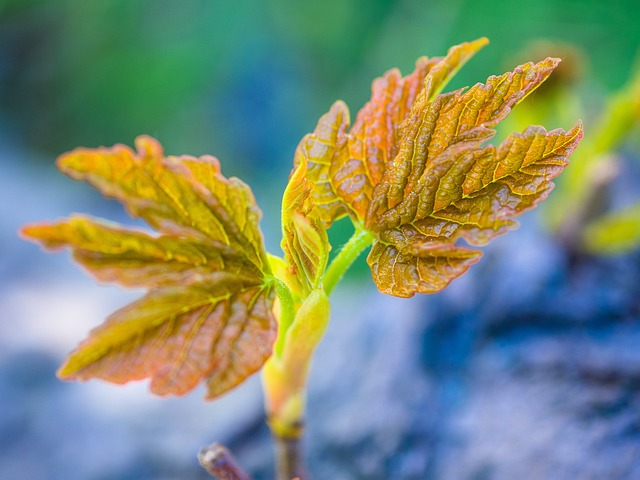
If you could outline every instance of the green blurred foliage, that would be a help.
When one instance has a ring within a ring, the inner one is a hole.
[[[606,215],[589,224],[585,229],[583,237],[584,245],[587,250],[595,253],[609,255],[624,253],[637,248],[640,244],[640,203],[622,210]]]
[[[309,3],[291,0],[253,1],[181,0],[0,0],[0,33],[2,114],[15,121],[27,142],[54,153],[82,144],[91,145],[129,142],[141,132],[158,135],[171,151],[228,152],[256,127],[253,113],[287,132],[273,135],[279,140],[291,140],[312,128],[314,121],[336,97],[344,98],[356,109],[367,100],[371,78],[396,65],[408,72],[418,55],[442,55],[451,44],[487,35],[493,44],[465,69],[458,83],[473,83],[505,68],[505,59],[534,38],[550,38],[575,44],[590,55],[593,79],[610,88],[619,87],[628,73],[629,63],[640,41],[636,20],[640,5],[636,0],[600,1],[571,0],[530,2],[451,0],[445,2],[409,0],[329,0]],[[271,136],[265,134],[261,140],[268,145]],[[241,159],[260,164],[259,158]]]
[[[611,253],[630,249],[634,244],[628,237],[632,212],[640,212],[636,206],[623,215],[615,213],[611,216],[604,212],[608,209],[607,200],[608,192],[622,168],[620,157],[627,148],[626,144],[630,138],[638,136],[640,121],[640,50],[632,74],[625,85],[615,92],[607,96],[596,114],[588,115],[585,106],[575,112],[587,117],[589,136],[585,138],[573,159],[574,164],[560,181],[558,191],[548,209],[548,216],[550,227],[564,235],[565,239],[577,243],[578,250],[583,247],[592,252]],[[635,156],[640,158],[640,150],[635,148]],[[587,104],[589,100],[583,98],[583,104]],[[576,230],[570,233],[567,228]],[[636,201],[640,200],[636,195]]]
[[[539,123],[549,126],[570,124],[580,117],[585,125],[585,137],[571,159],[571,164],[556,181],[557,187],[549,199],[542,207],[545,223],[569,250],[577,254],[588,252],[598,254],[624,253],[640,245],[640,215],[640,199],[636,185],[625,186],[624,192],[613,193],[620,185],[619,177],[632,173],[625,157],[640,159],[640,148],[632,141],[640,136],[640,49],[637,53],[635,61],[629,61],[631,70],[625,84],[613,92],[597,92],[589,88],[589,79],[586,75],[585,54],[571,45],[545,42],[531,45],[523,54],[531,57],[541,50],[555,51],[564,59],[549,81],[512,113],[505,123],[507,131],[522,131],[528,124]],[[627,197],[623,205],[615,205],[614,196],[621,197],[620,193]],[[639,202],[629,207],[632,201]]]
[[[512,68],[518,63],[542,58],[520,58],[515,55],[537,38],[570,43],[586,53],[588,88],[596,92],[620,88],[629,73],[632,58],[640,42],[640,30],[637,25],[640,3],[636,0],[542,0],[518,3],[508,0],[331,0],[317,1],[279,0],[0,0],[0,131],[7,136],[52,160],[60,153],[80,145],[92,147],[120,143],[132,144],[135,136],[146,132],[160,140],[169,154],[214,154],[220,158],[226,175],[238,175],[252,185],[267,217],[277,224],[278,204],[297,143],[337,98],[350,104],[352,118],[369,97],[371,80],[393,66],[409,72],[420,55],[441,56],[454,44],[487,35],[492,43],[464,68],[450,88],[472,84]],[[562,120],[547,127],[571,127]],[[555,55],[555,51],[541,52],[540,57]]]

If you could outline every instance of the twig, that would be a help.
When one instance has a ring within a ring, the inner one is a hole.
[[[207,472],[219,480],[251,480],[250,476],[244,472],[228,449],[219,443],[214,443],[204,448],[198,453],[198,458],[200,463]]]

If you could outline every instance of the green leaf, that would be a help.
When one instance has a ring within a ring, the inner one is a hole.
[[[237,179],[227,179],[221,175],[218,161],[212,157],[164,157],[160,144],[148,137],[138,137],[136,153],[124,146],[95,149],[78,149],[59,158],[58,166],[71,177],[91,183],[106,195],[121,201],[132,215],[142,217],[158,231],[157,235],[79,216],[53,223],[27,226],[21,232],[49,249],[71,248],[75,259],[99,279],[150,290],[143,298],[113,314],[71,354],[58,373],[62,378],[76,380],[99,378],[118,383],[150,377],[152,391],[160,395],[186,393],[203,380],[208,384],[208,397],[212,398],[235,386],[261,367],[271,353],[276,334],[276,326],[272,311],[274,292],[258,223],[260,212],[248,187]]]
[[[582,143],[581,147],[574,158],[574,165],[563,175],[562,182],[547,206],[545,213],[547,222],[553,230],[575,242],[581,241],[570,230],[577,231],[585,228],[583,219],[598,213],[592,211],[594,192],[598,192],[617,175],[615,165],[615,154],[621,147],[625,140],[632,137],[640,122],[640,55],[636,60],[631,77],[621,89],[609,96],[596,124],[589,128],[590,134]]]

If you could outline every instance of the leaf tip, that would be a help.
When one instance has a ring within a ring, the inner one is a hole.
[[[52,238],[51,231],[51,225],[46,223],[33,223],[22,226],[18,231],[18,235],[22,240],[38,243],[45,248],[52,249],[56,247],[55,243]]]
[[[566,133],[566,137],[568,137],[570,141],[573,146],[571,152],[576,148],[584,136],[584,127],[583,123],[580,118],[573,127]]]
[[[77,148],[71,151],[66,152],[58,156],[55,163],[57,169],[61,171],[66,173],[68,168],[72,166],[76,157],[87,150],[83,148]]]
[[[163,149],[159,141],[154,138],[150,136],[145,134],[146,135],[140,135],[136,137],[134,143],[136,147],[139,157],[161,158],[164,154]]]
[[[128,146],[121,144],[117,144],[109,148],[105,147],[95,148],[79,147],[67,152],[60,154],[56,160],[56,166],[61,172],[74,179],[79,180],[84,179],[84,174],[94,171],[99,163],[98,159],[105,155],[111,154],[120,155],[127,153],[131,155],[131,150]]]
[[[484,37],[484,36],[470,42],[468,42],[472,45],[476,46],[477,48],[481,48],[489,44],[490,40],[486,37]]]
[[[18,235],[21,239],[26,240],[32,241],[38,238],[38,232],[40,229],[40,224],[28,224],[23,226],[18,229]]]
[[[75,375],[77,372],[70,364],[71,357],[68,357],[64,362],[57,370],[55,374],[57,378],[63,381],[72,381],[76,379]]]
[[[333,104],[330,109],[330,112],[342,114],[348,114],[349,110],[347,104],[342,100],[338,100],[333,103]]]
[[[460,51],[465,52],[467,57],[461,62],[461,66],[472,56],[490,43],[489,39],[486,37],[480,37],[480,38],[454,46],[450,48],[449,53],[450,54],[456,51]]]
[[[543,60],[533,65],[534,70],[538,71],[541,77],[540,84],[543,83],[562,61],[560,58],[554,57],[548,57]]]

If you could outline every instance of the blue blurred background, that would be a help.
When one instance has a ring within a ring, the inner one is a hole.
[[[63,255],[47,256],[15,234],[23,223],[57,218],[78,210],[127,223],[120,206],[55,172],[55,156],[77,146],[130,144],[142,132],[158,138],[169,154],[216,154],[226,176],[239,176],[252,186],[265,215],[262,224],[269,250],[279,252],[279,203],[297,142],[337,98],[347,101],[353,117],[369,97],[371,80],[393,66],[408,74],[419,55],[443,55],[451,45],[486,35],[492,42],[463,69],[450,87],[465,86],[546,56],[567,57],[566,80],[580,97],[585,115],[597,116],[607,94],[627,83],[640,43],[638,0],[442,1],[396,0],[252,1],[182,0],[0,0],[0,435],[0,479],[58,479],[75,480],[207,478],[194,460],[198,448],[216,439],[228,444],[257,479],[271,478],[271,449],[262,419],[259,380],[255,378],[221,400],[205,405],[201,390],[183,399],[153,399],[144,385],[62,384],[53,374],[66,352],[106,315],[138,294],[109,287],[97,287]],[[308,450],[314,478],[349,479],[640,479],[640,394],[639,259],[637,253],[615,258],[583,258],[579,263],[542,227],[537,215],[527,214],[521,228],[488,246],[484,261],[440,295],[400,301],[376,293],[361,261],[334,301],[332,325],[320,349],[311,380]],[[638,129],[622,147],[630,166],[625,191],[637,192]],[[569,128],[573,122],[558,115],[546,128]],[[339,225],[336,242],[349,234]]]

